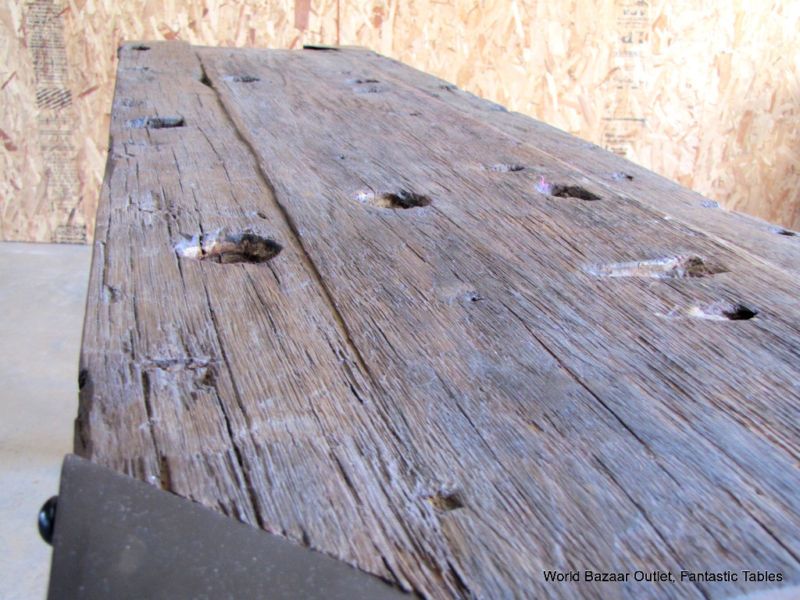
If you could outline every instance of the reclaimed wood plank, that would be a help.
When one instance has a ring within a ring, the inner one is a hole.
[[[719,205],[697,193],[615,154],[602,151],[600,147],[537,120],[507,110],[499,105],[469,93],[452,84],[417,70],[400,62],[364,49],[349,48],[345,59],[356,68],[367,60],[374,75],[388,81],[398,80],[410,84],[431,100],[451,104],[467,115],[495,128],[556,161],[566,163],[576,176],[628,201],[649,207],[696,230],[715,237],[719,241],[749,252],[755,257],[796,273],[800,267],[800,243],[795,239],[798,233],[743,213],[721,210]]]
[[[545,569],[680,570],[770,569],[796,582],[800,552],[798,421],[800,331],[793,240],[769,237],[764,251],[757,226],[719,211],[687,209],[687,193],[639,169],[632,180],[607,180],[618,159],[544,129],[529,119],[492,110],[435,80],[360,50],[255,51],[147,43],[149,50],[121,49],[108,170],[101,203],[81,365],[82,383],[77,442],[83,455],[325,552],[428,596],[720,597],[765,586],[733,582],[673,585],[589,583],[555,586],[544,581]]]

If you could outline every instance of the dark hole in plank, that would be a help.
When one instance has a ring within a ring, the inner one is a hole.
[[[501,173],[512,172],[518,172],[523,170],[526,168],[522,165],[513,163],[499,163],[486,167],[488,171]]]
[[[427,196],[422,194],[405,190],[401,190],[395,193],[387,192],[376,194],[369,192],[362,192],[357,195],[357,198],[360,202],[370,204],[379,208],[398,209],[408,209],[427,206],[431,204],[432,200]]]
[[[183,117],[179,116],[167,116],[165,117],[143,117],[131,120],[126,123],[128,128],[145,128],[150,129],[173,128],[181,127],[185,126],[185,121]]]
[[[635,178],[631,175],[620,171],[618,171],[611,174],[611,178],[616,181],[625,181],[623,180],[631,181]]]
[[[85,369],[80,369],[78,377],[78,382],[79,390],[82,390],[85,386],[88,380],[88,370],[84,368]]]
[[[729,307],[730,308],[723,309],[722,314],[730,320],[748,320],[755,317],[759,312],[742,304],[736,303]]]
[[[569,185],[553,184],[550,190],[550,195],[556,197],[580,199],[586,201],[596,201],[601,199],[599,196],[578,185]]]
[[[775,234],[789,237],[793,237],[797,235],[797,233],[793,231],[783,228],[779,227],[775,227],[770,230]]]
[[[711,320],[732,320],[734,321],[751,319],[758,314],[757,310],[739,302],[722,301],[718,301],[710,304],[692,307],[688,312],[689,317]]]
[[[251,75],[244,74],[240,75],[236,75],[230,76],[227,79],[233,82],[240,83],[251,83],[260,81],[260,78]]]
[[[363,85],[357,85],[352,88],[355,93],[360,94],[376,94],[384,92],[386,87],[380,84],[365,84]]]
[[[151,49],[149,46],[145,45],[135,45],[131,47],[132,50],[137,51],[147,51]]]
[[[339,49],[335,47],[330,46],[318,45],[308,44],[303,46],[303,50],[324,51],[339,51]]]
[[[185,239],[178,243],[175,247],[176,252],[182,257],[215,262],[224,264],[239,263],[262,263],[270,261],[282,251],[283,247],[273,239],[260,235],[250,230],[231,233],[221,230],[215,232]]]
[[[454,510],[459,509],[464,507],[464,503],[459,493],[455,492],[437,492],[437,493],[425,499],[437,510],[443,512],[448,512]]]

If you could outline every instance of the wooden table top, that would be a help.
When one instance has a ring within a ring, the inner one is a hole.
[[[752,218],[719,209],[716,204],[598,147],[459,90],[454,86],[364,49],[244,50],[146,42],[122,46],[112,115],[109,157],[99,210],[80,369],[81,403],[75,447],[84,456],[296,542],[311,546],[428,597],[719,598],[800,582],[800,311],[798,279],[800,237]],[[633,573],[744,571],[780,573],[782,581],[636,582]],[[631,573],[629,582],[547,582],[549,571]]]

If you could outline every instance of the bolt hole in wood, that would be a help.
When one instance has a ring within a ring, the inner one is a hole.
[[[617,181],[631,181],[635,178],[632,175],[619,171],[611,173],[612,180]]]
[[[82,390],[85,386],[88,380],[88,370],[84,368],[85,369],[80,369],[78,378],[78,382],[79,390]]]
[[[149,51],[150,47],[146,45],[135,45],[131,47],[132,50],[137,51]]]
[[[356,199],[360,202],[381,208],[397,210],[398,209],[408,209],[427,206],[431,204],[431,199],[425,195],[405,190],[401,190],[395,193],[385,192],[377,194],[371,191],[367,192],[362,191],[356,195]]]
[[[497,163],[486,167],[487,171],[499,173],[518,172],[522,171],[526,168],[522,165],[513,163]]]
[[[602,277],[628,277],[659,278],[663,279],[704,277],[728,271],[720,265],[711,263],[696,255],[679,255],[639,261],[609,263],[590,266],[584,269],[589,274]]]
[[[543,175],[535,187],[540,193],[555,197],[580,199],[586,201],[596,201],[601,199],[599,196],[578,185],[569,185],[557,184],[548,182]]]
[[[447,512],[465,507],[463,500],[458,492],[438,492],[435,494],[427,497],[426,499],[438,512]]]
[[[353,79],[347,79],[347,83],[352,85],[375,84],[380,83],[380,81],[376,79],[368,78],[355,78]]]
[[[797,234],[796,232],[779,227],[771,227],[771,232],[781,236],[792,237],[796,236]]]
[[[251,83],[260,81],[260,78],[251,75],[244,74],[240,75],[234,75],[226,76],[225,79],[232,82],[239,83]]]
[[[214,373],[212,368],[207,367],[205,368],[201,368],[198,372],[198,376],[196,379],[199,385],[205,387],[214,387],[215,379]]]
[[[321,51],[339,51],[339,49],[335,47],[329,46],[319,45],[307,44],[302,46],[304,50]]]
[[[737,302],[719,301],[710,304],[699,306],[694,306],[689,309],[688,316],[695,318],[720,321],[729,320],[735,321],[751,319],[757,315],[759,311]]]
[[[367,83],[369,84],[357,85],[351,89],[358,94],[377,94],[381,93],[385,91],[385,87],[378,83]]]
[[[127,121],[126,125],[128,128],[137,129],[141,128],[150,129],[176,128],[185,126],[185,121],[183,117],[179,116],[166,116],[164,117],[142,117]]]
[[[186,236],[173,247],[180,257],[211,261],[224,264],[239,263],[262,263],[270,261],[280,253],[283,248],[278,242],[249,230],[237,232],[228,232],[224,228],[211,233],[192,236]]]

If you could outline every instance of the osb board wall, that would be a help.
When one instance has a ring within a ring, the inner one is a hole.
[[[800,228],[800,126],[798,108],[800,101],[800,3],[795,0],[732,0],[704,2],[685,0],[463,0],[253,0],[242,2],[215,0],[12,0],[0,8],[0,166],[0,239],[80,242],[90,237],[105,157],[117,46],[126,39],[181,39],[195,44],[298,48],[304,43],[363,45],[449,80],[468,90],[593,141],[720,201],[725,207],[748,212],[789,227]]]

